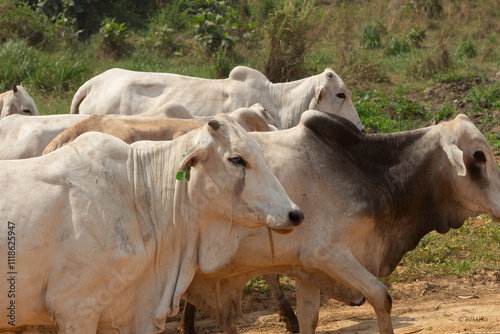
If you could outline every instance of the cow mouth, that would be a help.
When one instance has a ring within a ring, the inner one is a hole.
[[[272,231],[280,234],[287,234],[291,233],[294,229],[296,227],[291,227],[287,228],[271,228]]]

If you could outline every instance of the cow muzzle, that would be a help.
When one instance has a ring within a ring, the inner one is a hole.
[[[284,224],[279,224],[274,217],[268,217],[268,227],[272,229],[275,232],[282,234],[286,234],[292,232],[294,228],[301,224],[304,218],[303,212],[297,209],[288,212],[288,221]]]

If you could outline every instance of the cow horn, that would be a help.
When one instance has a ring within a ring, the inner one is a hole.
[[[212,127],[214,130],[218,130],[219,126],[220,128],[220,124],[217,120],[213,119],[208,122],[208,125]]]
[[[461,176],[465,176],[466,174],[466,169],[463,158],[463,151],[458,148],[456,144],[448,144],[443,148],[447,155],[449,160],[453,166],[456,170],[458,175]]]
[[[13,88],[12,88],[14,93],[16,93],[18,91],[17,87],[15,83],[13,83]]]

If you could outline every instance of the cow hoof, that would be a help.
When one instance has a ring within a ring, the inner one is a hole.
[[[193,331],[189,330],[185,331],[186,330],[180,330],[180,333],[183,334],[196,334],[196,332],[194,329]]]
[[[281,322],[285,322],[285,324],[287,331],[294,333],[300,333],[300,330],[299,325],[297,319],[294,319],[290,320],[289,318],[285,317],[280,317],[279,321]]]

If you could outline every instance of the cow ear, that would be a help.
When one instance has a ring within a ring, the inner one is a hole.
[[[319,104],[321,101],[325,93],[325,89],[324,86],[319,86],[315,88],[315,95],[313,99],[311,101],[309,107],[309,109],[315,110],[319,110]]]
[[[466,174],[466,169],[463,158],[463,151],[458,148],[456,144],[449,144],[444,147],[444,151],[445,151],[447,155],[449,160],[453,166],[459,176],[465,176]]]
[[[14,93],[17,93],[18,90],[16,85],[17,84],[13,83],[12,89]]]
[[[198,162],[206,160],[208,154],[206,148],[200,145],[196,145],[192,147],[185,153],[184,152],[184,157],[179,166],[178,170],[181,171],[185,171],[190,167],[194,167]]]
[[[20,86],[24,88],[24,85],[22,81],[20,84]]]

